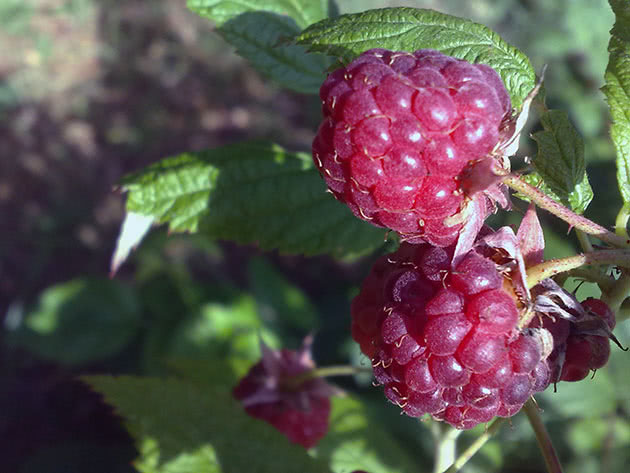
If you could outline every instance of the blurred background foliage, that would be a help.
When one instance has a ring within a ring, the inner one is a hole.
[[[259,76],[213,33],[213,26],[187,11],[183,1],[3,0],[0,4],[0,217],[4,231],[0,243],[0,414],[0,436],[3,440],[0,470],[8,472],[131,472],[136,449],[110,410],[76,376],[92,373],[163,374],[194,366],[194,376],[219,377],[230,383],[259,357],[259,336],[272,346],[297,348],[306,333],[316,332],[315,358],[321,365],[348,362],[367,365],[348,335],[349,304],[374,257],[344,263],[321,257],[285,256],[194,236],[168,236],[163,230],[152,233],[113,281],[107,278],[108,263],[123,214],[124,197],[112,190],[122,175],[177,152],[210,148],[250,138],[269,138],[291,149],[308,149],[320,118],[317,98],[283,91]],[[384,6],[409,6],[431,8],[484,23],[527,54],[538,72],[547,63],[546,86],[548,106],[567,110],[585,139],[587,166],[596,197],[585,214],[610,227],[621,202],[614,181],[614,152],[607,135],[609,118],[601,92],[608,37],[613,18],[605,0],[439,0],[399,2],[339,0],[341,14]],[[610,365],[591,380],[563,385],[539,398],[545,417],[568,473],[618,472],[630,461],[630,374],[625,353],[613,348]],[[544,469],[530,430],[520,415],[464,469],[468,472],[538,472]],[[432,450],[429,429],[401,416],[363,376],[338,382],[369,404],[392,437],[430,471]],[[548,257],[572,254],[577,244],[564,225],[545,218]],[[624,345],[630,345],[628,322],[619,325],[616,334]],[[534,142],[523,138],[520,156],[535,154]],[[481,427],[463,435],[461,443],[466,445],[482,431]],[[577,290],[580,298],[598,293],[586,284]],[[494,224],[518,224],[518,218],[496,217]]]

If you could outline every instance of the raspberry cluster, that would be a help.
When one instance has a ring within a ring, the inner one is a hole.
[[[312,370],[315,366],[310,356],[310,347],[311,339],[307,338],[301,350],[297,351],[284,349],[276,351],[262,345],[263,359],[254,365],[233,390],[233,396],[241,402],[249,415],[264,420],[286,435],[290,441],[308,448],[314,446],[327,433],[331,406],[329,397],[336,391],[322,379],[317,377],[295,384],[296,376]]]
[[[357,217],[398,232],[408,239],[423,240],[439,246],[448,246],[456,240],[465,216],[461,215],[467,198],[460,176],[467,165],[488,156],[498,144],[504,122],[511,114],[510,98],[498,74],[487,65],[470,63],[450,57],[433,50],[420,50],[413,53],[373,49],[363,53],[346,67],[330,73],[320,89],[324,119],[313,142],[313,158],[328,187],[337,199],[346,203]]]
[[[418,417],[427,413],[460,429],[467,429],[498,416],[513,416],[533,393],[544,390],[552,380],[546,358],[549,354],[548,342],[552,335],[544,329],[517,330],[517,324],[522,308],[508,274],[504,275],[490,257],[472,249],[453,269],[452,264],[452,248],[444,248],[423,244],[402,244],[398,251],[377,261],[352,304],[352,336],[360,345],[362,352],[372,360],[375,378],[384,387],[385,395],[409,416]]]
[[[588,299],[581,304],[549,278],[528,290],[526,269],[543,261],[544,236],[532,205],[516,234],[507,227],[494,232],[482,223],[495,204],[509,204],[499,177],[510,168],[502,155],[518,135],[509,96],[497,73],[488,66],[459,60],[429,49],[410,53],[372,49],[327,77],[320,90],[324,119],[313,142],[313,158],[334,197],[346,203],[357,217],[398,232],[403,242],[398,251],[378,259],[352,303],[352,336],[372,362],[374,375],[388,399],[411,417],[429,416],[466,430],[496,417],[510,417],[519,411],[532,394],[543,391],[552,381],[577,381],[605,364],[610,353],[609,335],[615,324],[614,315],[601,300]],[[264,357],[233,391],[251,415],[264,419],[307,449],[326,433],[332,388],[319,378],[295,385],[295,376],[315,367],[305,347],[301,352],[276,352],[263,348]]]

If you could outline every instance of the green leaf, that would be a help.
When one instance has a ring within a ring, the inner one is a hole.
[[[325,185],[314,168],[310,155],[303,153],[290,153],[275,145],[260,143],[248,143],[228,146],[198,153],[187,153],[165,159],[123,180],[122,187],[129,192],[126,211],[154,217],[159,223],[168,223],[170,231],[202,231],[212,238],[229,239],[248,244],[257,243],[262,249],[278,249],[282,252],[307,255],[330,253],[340,256],[365,253],[382,245],[384,232],[354,217],[348,209],[325,192]]]
[[[249,60],[255,68],[284,87],[301,93],[316,93],[324,79],[327,62],[324,57],[318,54],[307,54],[305,47],[282,43],[283,39],[293,37],[307,26],[326,17],[328,1],[322,0],[269,0],[265,1],[247,0],[188,0],[187,7],[201,16],[214,21],[217,26],[216,31],[229,43],[236,47],[239,54]]]
[[[35,308],[26,314],[23,322],[10,337],[11,340],[44,358],[71,365],[87,363],[106,358],[117,354],[132,340],[140,327],[140,307],[135,293],[128,287],[116,281],[105,279],[80,279],[49,287],[41,294]]]
[[[322,52],[340,58],[347,63],[364,51],[373,48],[383,48],[393,50],[413,51],[425,48],[435,49],[452,56],[476,63],[484,63],[495,69],[501,76],[511,97],[513,106],[518,109],[528,93],[535,85],[535,73],[527,57],[517,49],[507,43],[496,33],[484,26],[464,19],[430,10],[409,8],[385,8],[353,14],[348,14],[332,19],[323,20],[309,27],[296,38],[297,44],[307,45],[309,50]]]
[[[609,61],[605,76],[605,85],[602,89],[609,105],[613,123],[610,129],[611,137],[616,148],[617,160],[617,178],[619,187],[624,203],[630,203],[630,4],[625,0],[610,0],[610,4],[616,16],[616,20],[612,30],[610,42],[608,47],[609,55]]]
[[[277,346],[277,338],[262,322],[258,314],[254,299],[244,295],[228,304],[213,302],[206,303],[196,311],[184,319],[171,331],[168,343],[168,356],[199,358],[225,358],[236,357],[249,360],[256,360],[260,357],[259,342],[261,336],[273,346]]]
[[[141,455],[135,466],[143,473],[286,473],[298,471],[302,473],[325,473],[330,472],[325,463],[309,456],[304,448],[290,443],[286,437],[265,422],[249,417],[240,405],[232,399],[229,391],[189,383],[173,379],[146,378],[123,376],[115,378],[106,376],[94,376],[83,378],[86,382],[105,396],[105,400],[116,408],[136,442]]]
[[[244,13],[262,11],[283,15],[287,15],[294,20],[301,29],[306,27],[315,22],[327,17],[328,13],[328,0],[187,0],[187,7],[201,16],[215,21],[217,26],[221,26],[226,22]]]
[[[214,389],[220,388],[229,390],[236,386],[241,378],[246,375],[249,370],[256,362],[260,361],[261,355],[259,349],[258,358],[254,361],[241,359],[236,357],[227,357],[223,359],[217,358],[208,359],[168,358],[165,363],[170,373],[193,383],[201,385],[201,387],[208,386]]]
[[[236,47],[238,54],[249,60],[256,69],[285,88],[303,93],[317,93],[324,79],[327,66],[326,58],[319,54],[308,54],[304,47],[291,44],[287,45],[279,44],[283,38],[294,36],[300,31],[293,20],[287,17],[267,12],[248,12],[226,22],[216,30],[226,41]]]
[[[316,330],[319,322],[315,308],[302,290],[294,285],[273,266],[262,258],[254,258],[249,263],[248,272],[250,287],[261,317],[265,322],[280,326],[278,332],[283,332],[286,327],[302,335],[308,331]]]
[[[416,460],[400,447],[390,433],[377,427],[375,420],[369,415],[364,404],[350,397],[332,398],[332,408],[329,431],[317,446],[317,458],[326,458],[330,463],[332,470],[336,473],[346,473],[356,470],[363,470],[372,473],[406,473],[417,471],[418,466]]]
[[[538,152],[533,161],[533,165],[538,175],[530,176],[528,181],[533,184],[542,182],[543,186],[538,186],[553,198],[567,205],[577,213],[583,213],[593,198],[593,193],[585,170],[584,145],[582,138],[570,121],[566,112],[557,110],[548,110],[540,117],[543,130],[532,135],[538,145]]]

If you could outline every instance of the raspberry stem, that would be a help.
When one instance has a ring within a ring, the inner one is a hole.
[[[339,376],[347,376],[367,372],[372,373],[372,368],[366,368],[349,365],[332,365],[334,366],[323,367],[319,367],[287,378],[284,382],[285,386],[290,389],[297,389],[303,383],[312,379]]]
[[[622,304],[619,310],[616,314],[616,319],[618,323],[622,322],[626,320],[630,319],[630,300],[626,299]]]
[[[581,230],[576,230],[576,235],[581,246],[585,253],[586,252],[591,252],[593,251],[593,247],[589,237],[586,233]]]
[[[621,307],[623,302],[627,299],[630,293],[630,276],[625,272],[615,283],[611,290],[602,294],[602,300],[608,304],[613,313],[617,314]]]
[[[624,248],[630,247],[630,240],[627,236],[621,236],[608,230],[602,226],[574,212],[545,194],[537,188],[527,183],[514,174],[510,174],[504,178],[503,182],[514,190],[526,196],[539,207],[548,211],[577,229],[594,236],[605,242],[617,247]]]
[[[558,274],[578,268],[585,265],[610,265],[630,267],[630,252],[627,250],[600,250],[569,257],[549,260],[527,269],[527,287],[531,288],[545,279],[552,277]]]
[[[456,473],[475,455],[500,428],[506,420],[505,418],[496,418],[483,434],[476,438],[474,442],[466,449],[444,473]]]
[[[550,437],[539,414],[539,409],[531,397],[525,404],[523,408],[534,431],[538,444],[543,456],[548,473],[562,473],[562,468]]]
[[[607,275],[602,268],[586,267],[581,267],[569,271],[566,276],[582,280],[595,283],[599,286],[602,292],[609,292],[614,286],[616,282],[611,276]]]
[[[457,439],[463,430],[458,430],[445,423],[433,421],[431,423],[431,431],[433,435],[435,445],[435,449],[433,473],[443,473],[449,466],[453,464],[455,460]]]

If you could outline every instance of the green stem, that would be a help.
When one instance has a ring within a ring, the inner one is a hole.
[[[347,376],[367,372],[372,372],[372,368],[367,368],[348,365],[332,365],[334,366],[320,367],[296,375],[289,378],[284,381],[287,386],[296,388],[305,382],[311,379],[338,376]]]
[[[611,310],[616,314],[618,313],[623,303],[630,295],[630,277],[628,274],[624,273],[614,284],[611,290],[602,294],[602,300],[607,303]]]
[[[533,429],[540,449],[543,456],[548,473],[562,473],[562,468],[552,442],[550,437],[541,419],[538,408],[531,397],[524,405],[524,410]]]
[[[630,300],[626,299],[622,304],[619,310],[616,314],[616,319],[618,324],[626,320],[630,319]]]
[[[457,440],[462,431],[458,430],[443,422],[432,421],[431,428],[434,440],[435,449],[433,473],[443,473],[449,466],[453,464],[455,460]]]
[[[578,268],[585,265],[613,265],[617,266],[630,267],[630,252],[626,250],[600,250],[564,258],[556,259],[552,259],[531,267],[527,271],[527,287],[531,288],[543,280],[564,272]]]
[[[568,277],[572,277],[595,283],[599,286],[602,292],[607,292],[613,289],[616,282],[613,278],[609,276],[603,271],[601,267],[596,268],[587,266],[570,270],[567,274]]]
[[[577,214],[548,196],[538,189],[522,180],[515,174],[510,174],[504,178],[503,182],[514,190],[526,196],[539,207],[548,211],[569,224],[570,226],[582,231],[616,247],[625,248],[630,247],[630,239],[626,237],[618,235],[582,216]]]
[[[591,252],[593,251],[593,247],[589,237],[586,233],[581,230],[576,230],[576,234],[579,242],[584,252]]]
[[[630,238],[627,231],[627,225],[630,218],[630,203],[626,203],[620,210],[616,218],[615,227],[615,233],[620,236],[624,238],[629,239]]]
[[[479,436],[455,461],[444,473],[456,473],[475,455],[500,428],[507,419],[501,418],[496,418],[484,433]]]

